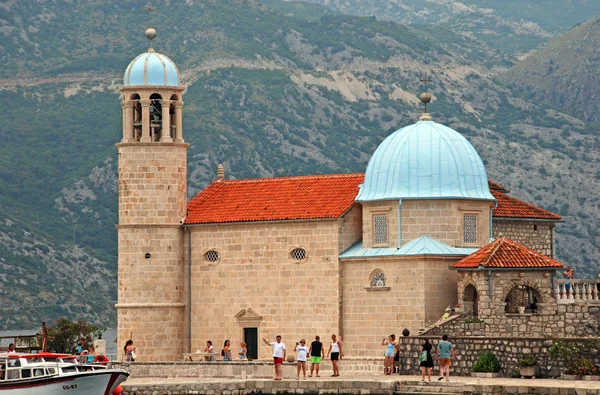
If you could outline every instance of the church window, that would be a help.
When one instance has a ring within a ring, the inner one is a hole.
[[[371,280],[371,287],[385,287],[386,285],[386,278],[385,273],[381,272],[383,271],[377,271],[373,276]]]
[[[388,217],[385,215],[373,215],[374,243],[376,245],[388,245]]]
[[[219,255],[218,251],[214,250],[209,250],[204,253],[204,260],[207,262],[211,263],[215,263],[219,261]]]
[[[294,248],[290,253],[291,258],[296,261],[301,261],[306,259],[307,255],[306,250],[302,248]]]
[[[477,244],[478,240],[477,219],[477,215],[473,214],[464,214],[464,244]]]

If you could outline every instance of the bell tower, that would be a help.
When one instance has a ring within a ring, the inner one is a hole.
[[[123,138],[117,145],[119,155],[118,166],[119,183],[118,264],[118,350],[121,354],[126,340],[133,340],[140,361],[171,361],[180,359],[183,348],[184,290],[183,236],[180,224],[186,213],[186,160],[188,144],[184,142],[182,130],[182,95],[185,88],[180,85],[178,69],[171,59],[156,52],[149,46],[148,51],[139,55],[130,63],[125,72],[123,85],[120,89],[123,113]],[[145,33],[150,43],[156,36],[156,31],[150,27]]]

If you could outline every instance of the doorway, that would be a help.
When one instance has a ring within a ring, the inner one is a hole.
[[[255,360],[258,359],[258,328],[244,328],[244,341],[246,342],[247,352],[247,356]]]

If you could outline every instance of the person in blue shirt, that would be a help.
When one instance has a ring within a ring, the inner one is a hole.
[[[452,344],[448,340],[448,335],[443,335],[442,340],[438,343],[436,355],[440,366],[440,370],[441,376],[438,380],[442,380],[445,372],[446,381],[449,381],[449,373],[451,361],[455,356],[455,352]]]

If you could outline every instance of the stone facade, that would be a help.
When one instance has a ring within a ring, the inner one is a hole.
[[[493,238],[507,237],[509,239],[547,256],[554,258],[554,235],[553,230],[555,226],[555,221],[532,221],[512,219],[493,218]]]
[[[404,200],[398,207],[398,201],[366,202],[362,203],[363,207],[363,248],[382,247],[398,247],[406,244],[422,236],[428,236],[447,245],[455,247],[480,247],[486,245],[490,238],[490,201],[462,200],[439,200]],[[376,245],[374,241],[373,224],[373,216],[387,215],[388,219],[388,243]],[[472,214],[477,216],[477,242],[469,244],[464,241],[464,214]],[[400,226],[402,237],[398,240],[398,215],[399,211],[401,216]]]
[[[464,200],[443,200],[405,200],[402,204],[402,241],[403,245],[422,236],[428,236],[436,240],[453,247],[481,247],[487,244],[490,238],[490,201]],[[477,242],[469,244],[464,241],[464,214],[472,214],[477,216]]]
[[[269,358],[273,351],[259,340],[265,337],[272,341],[280,333],[291,352],[295,341],[305,338],[309,341],[318,333],[325,342],[332,333],[340,334],[341,310],[341,284],[339,260],[340,247],[348,247],[357,241],[360,212],[351,211],[338,220],[274,222],[195,226],[188,227],[191,234],[192,331],[191,335],[192,351],[204,347],[207,340],[212,340],[218,351],[225,340],[230,339],[235,350],[243,338],[243,328],[258,328],[259,358]],[[302,260],[294,260],[290,253],[296,248],[306,249],[307,257]],[[205,253],[212,249],[219,253],[219,262],[206,262]],[[249,321],[238,316],[244,309],[250,309],[256,317]]]
[[[377,258],[362,260],[351,259],[342,260],[343,274],[343,314],[344,344],[349,356],[369,356],[380,355],[381,351],[375,342],[392,333],[398,334],[404,327],[414,332],[426,326],[428,322],[436,321],[450,302],[456,300],[456,289],[457,279],[456,272],[448,270],[448,266],[456,262],[456,259],[433,258]],[[371,287],[370,280],[375,272],[383,272],[387,279],[384,287]]]
[[[502,337],[515,337],[526,332],[551,337],[600,336],[600,305],[591,303],[558,304],[552,288],[553,271],[524,271],[515,270],[493,271],[465,271],[459,271],[458,297],[462,302],[465,314],[470,315],[475,311],[478,320],[482,321],[484,328],[480,335]],[[460,327],[460,320],[447,327],[448,334],[458,335],[466,333],[468,327]],[[526,307],[525,311],[519,312],[518,306]],[[473,298],[473,287],[477,296]],[[492,294],[490,296],[490,281]]]

